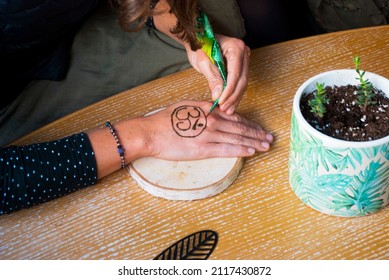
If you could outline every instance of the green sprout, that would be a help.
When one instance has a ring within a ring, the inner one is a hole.
[[[360,70],[359,67],[361,60],[359,56],[357,56],[353,58],[353,61],[355,65],[355,69],[358,75],[357,81],[358,79],[360,84],[359,84],[357,89],[358,101],[358,105],[360,105],[366,108],[369,105],[375,104],[377,102],[373,100],[375,96],[372,83],[367,79],[364,78],[365,72]]]
[[[316,90],[314,94],[314,98],[310,100],[309,101],[308,103],[311,108],[311,112],[318,116],[319,118],[323,118],[323,117],[326,112],[325,104],[328,104],[329,100],[326,95],[325,84],[316,82]]]

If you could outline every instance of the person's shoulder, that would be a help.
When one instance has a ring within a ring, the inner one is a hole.
[[[201,1],[202,7],[207,14],[210,20],[215,32],[231,37],[242,38],[245,36],[246,32],[243,18],[240,11],[238,3],[236,0],[226,0],[222,1],[212,0],[206,1]]]

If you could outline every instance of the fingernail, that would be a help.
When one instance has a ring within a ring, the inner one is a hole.
[[[267,133],[265,137],[268,142],[271,143],[272,142],[274,138],[272,134]]]
[[[219,86],[217,86],[213,89],[212,94],[212,98],[215,100],[220,97],[221,93],[221,87]]]
[[[261,144],[263,148],[268,149],[270,148],[270,144],[267,142],[262,142]]]
[[[248,152],[251,156],[252,155],[255,153],[255,149],[253,148],[248,148]]]

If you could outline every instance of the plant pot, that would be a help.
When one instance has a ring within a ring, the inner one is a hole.
[[[314,91],[316,82],[323,83],[328,86],[354,85],[358,84],[355,70],[344,69],[325,72],[317,75],[304,82],[297,91],[294,98],[291,125],[289,165],[289,181],[294,192],[304,203],[316,210],[330,215],[346,217],[362,216],[376,212],[385,207],[389,201],[389,136],[375,140],[361,142],[341,140],[325,135],[310,125],[304,118],[300,110],[300,101],[302,94]],[[372,83],[374,87],[381,90],[388,96],[389,90],[389,80],[373,73],[366,72],[365,77]]]

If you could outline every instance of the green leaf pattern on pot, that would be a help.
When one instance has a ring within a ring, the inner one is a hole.
[[[389,161],[389,144],[387,145],[383,145],[381,148],[380,152],[384,158],[388,161]]]
[[[300,128],[296,118],[293,112],[292,117],[289,165],[289,180],[294,192],[304,203],[321,212],[338,216],[361,216],[378,211],[386,204],[389,198],[388,182],[389,174],[389,165],[385,164],[389,159],[389,144],[368,148],[329,148],[323,145],[322,140]]]
[[[354,206],[357,213],[362,215],[378,211],[383,206],[384,200],[381,198],[385,191],[386,183],[384,172],[388,173],[388,168],[381,168],[384,164],[372,161],[367,169],[360,172],[358,176],[353,176],[353,177],[347,192],[335,194],[333,202],[337,211],[348,211]]]

